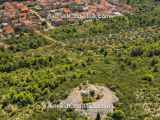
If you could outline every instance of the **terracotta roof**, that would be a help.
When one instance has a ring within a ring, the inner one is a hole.
[[[4,5],[4,9],[6,10],[10,9],[14,9],[14,7],[11,3],[7,2],[5,2]]]
[[[29,10],[29,8],[22,3],[16,3],[16,5],[15,5],[17,9],[18,9],[22,12],[28,12]]]
[[[89,5],[89,10],[92,12],[96,12],[97,11],[97,7],[94,5]]]
[[[63,9],[65,14],[67,14],[71,12],[69,8],[65,8]]]
[[[9,34],[14,33],[14,29],[9,25],[7,27],[6,25],[3,29],[4,34]]]
[[[79,4],[81,3],[81,0],[75,0],[76,3]]]
[[[17,9],[21,9],[24,5],[21,3],[16,3],[15,5]]]
[[[4,4],[4,15],[11,17],[11,18],[15,16],[16,12],[16,10],[14,6],[15,5],[10,4],[12,3],[7,2],[5,3]]]

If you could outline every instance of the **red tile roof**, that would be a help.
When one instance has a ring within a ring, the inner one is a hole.
[[[14,33],[14,28],[13,30],[12,26],[8,25],[4,27],[3,30],[4,34],[9,34]]]

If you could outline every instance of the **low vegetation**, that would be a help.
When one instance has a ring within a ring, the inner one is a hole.
[[[159,95],[160,81],[160,29],[160,3],[152,0],[125,0],[137,9],[132,15],[128,15],[121,17],[117,17],[104,20],[72,25],[67,25],[61,26],[45,34],[59,41],[65,42],[66,46],[62,46],[52,43],[38,35],[28,32],[23,34],[17,38],[12,38],[1,41],[11,46],[10,48],[0,50],[0,117],[4,120],[13,120],[17,119],[24,120],[49,120],[53,119],[57,120],[60,118],[65,117],[64,119],[88,120],[86,118],[81,116],[73,110],[48,110],[44,107],[47,102],[58,103],[61,99],[65,99],[69,94],[72,88],[76,87],[85,81],[90,81],[88,83],[105,85],[114,91],[119,98],[119,102],[116,106],[115,111],[106,117],[107,120],[142,120],[146,119],[151,120],[157,120],[160,118],[158,108],[160,99]]]

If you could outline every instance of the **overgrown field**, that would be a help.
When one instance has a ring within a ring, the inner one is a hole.
[[[49,101],[53,103],[59,103],[60,99],[65,99],[72,89],[81,83],[88,82],[95,84],[105,85],[114,91],[119,98],[119,102],[116,106],[115,112],[106,116],[106,120],[160,120],[160,38],[160,3],[150,0],[131,0],[127,3],[130,3],[138,9],[131,15],[127,15],[122,17],[117,17],[104,20],[85,23],[80,23],[73,25],[67,25],[56,28],[54,30],[44,34],[58,41],[64,42],[65,46],[53,43],[43,37],[29,32],[20,34],[22,35],[18,38],[11,38],[7,40],[0,40],[3,42],[11,46],[7,49],[1,48],[0,53],[0,119],[5,120],[57,120],[60,118],[63,120],[74,120],[75,116],[77,120],[88,120],[72,110],[47,110],[42,106]]]

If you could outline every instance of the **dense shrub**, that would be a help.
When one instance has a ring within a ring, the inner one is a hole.
[[[96,116],[96,119],[94,120],[101,120],[101,117],[99,111]]]
[[[132,50],[130,54],[132,57],[135,57],[143,55],[143,51],[142,48],[136,48],[132,49]]]
[[[153,81],[154,78],[152,74],[147,74],[143,76],[142,79],[143,80],[149,81],[149,82]]]
[[[153,58],[151,61],[150,65],[152,66],[156,66],[154,65],[158,64],[159,60],[157,58]]]
[[[160,56],[160,49],[153,49],[155,50],[148,51],[148,52],[147,56],[150,57],[156,56]]]
[[[27,92],[22,92],[15,94],[11,95],[11,98],[10,98],[12,102],[12,103],[16,103],[18,105],[25,106],[31,104],[35,103],[34,102],[34,99],[31,93]]]
[[[154,72],[160,72],[160,70],[159,66],[154,66],[153,71]]]
[[[114,111],[111,115],[112,120],[125,120],[125,116],[124,112],[120,110],[115,110],[117,111]]]
[[[9,49],[14,52],[21,51],[25,51],[29,49],[35,49],[41,46],[47,45],[48,43],[49,42],[45,39],[44,39],[41,37],[31,33],[26,33],[28,34],[23,34],[19,37],[15,37],[7,39],[5,42],[10,45],[12,45],[11,49],[10,47]]]
[[[92,98],[87,96],[88,97],[83,97],[83,103],[89,103],[93,102],[93,99]]]

